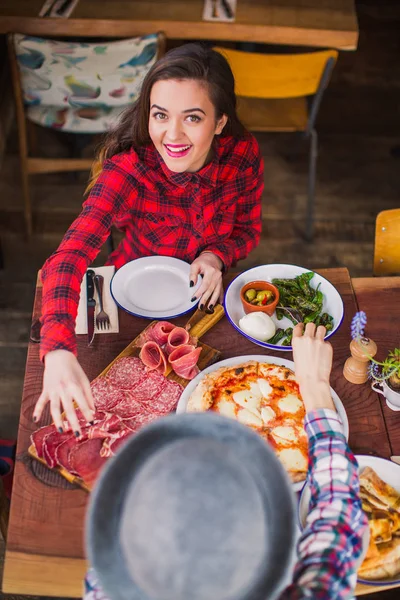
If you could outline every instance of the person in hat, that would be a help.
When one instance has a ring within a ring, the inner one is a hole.
[[[330,394],[329,378],[332,364],[332,347],[324,340],[325,328],[309,323],[304,329],[301,323],[293,329],[293,351],[296,376],[306,408],[305,426],[309,440],[310,467],[308,477],[312,497],[306,524],[297,546],[297,562],[293,555],[296,539],[296,528],[294,496],[288,476],[271,448],[253,431],[235,421],[211,412],[164,417],[144,428],[128,442],[105,468],[92,495],[88,514],[87,539],[88,556],[93,568],[87,575],[85,600],[251,600],[348,599],[353,597],[356,580],[356,569],[362,558],[363,536],[369,526],[360,503],[357,463],[346,442],[342,426]]]
[[[220,53],[202,44],[185,44],[168,52],[152,66],[144,79],[138,100],[123,113],[115,129],[107,136],[94,165],[87,196],[81,213],[68,230],[59,247],[44,265],[41,275],[43,283],[40,356],[45,366],[42,392],[33,415],[37,422],[48,402],[56,428],[63,430],[62,412],[78,436],[81,428],[73,407],[75,401],[89,423],[93,418],[94,404],[89,382],[77,359],[75,326],[81,283],[87,268],[97,255],[110,234],[111,227],[115,226],[125,234],[117,249],[110,255],[106,264],[119,268],[131,260],[154,255],[171,256],[191,263],[190,276],[187,281],[188,291],[201,278],[201,284],[193,295],[193,301],[199,300],[199,308],[211,312],[223,296],[222,273],[247,256],[259,242],[261,231],[261,199],[264,185],[263,162],[257,141],[241,124],[236,111],[235,81],[227,59]]]

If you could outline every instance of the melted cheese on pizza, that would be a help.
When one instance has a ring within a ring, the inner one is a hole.
[[[289,369],[275,365],[251,361],[235,368],[220,369],[216,372],[206,376],[201,384],[208,399],[203,404],[225,416],[236,419],[243,424],[251,427],[265,439],[275,450],[294,481],[305,480],[308,464],[308,441],[303,425],[305,410],[293,372]],[[196,410],[196,404],[199,400],[194,390],[191,398],[192,402],[189,410]]]

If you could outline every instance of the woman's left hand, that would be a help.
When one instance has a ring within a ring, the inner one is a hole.
[[[196,258],[191,265],[190,275],[190,279],[194,286],[197,282],[199,275],[203,275],[203,280],[198,290],[194,293],[193,298],[200,298],[199,308],[202,310],[207,307],[213,313],[213,308],[218,301],[222,302],[223,298],[222,272],[223,264],[220,258],[211,252],[205,252]]]

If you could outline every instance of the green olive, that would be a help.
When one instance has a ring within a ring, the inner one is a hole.
[[[266,297],[268,292],[264,290],[260,290],[262,291],[258,291],[256,297],[257,302],[263,302]]]
[[[245,293],[245,298],[248,302],[252,302],[256,297],[257,293],[255,289],[251,288],[252,289],[248,289]]]

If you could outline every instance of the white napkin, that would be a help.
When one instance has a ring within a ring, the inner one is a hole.
[[[95,334],[110,333],[119,333],[118,308],[111,295],[110,288],[110,283],[115,271],[115,266],[104,266],[93,268],[95,273],[103,276],[104,280],[103,287],[103,301],[104,309],[110,319],[110,328],[101,330],[95,324]],[[87,334],[87,307],[86,274],[82,280],[79,304],[75,330],[76,334]],[[100,311],[97,293],[95,290],[95,301],[96,299],[95,316]]]

